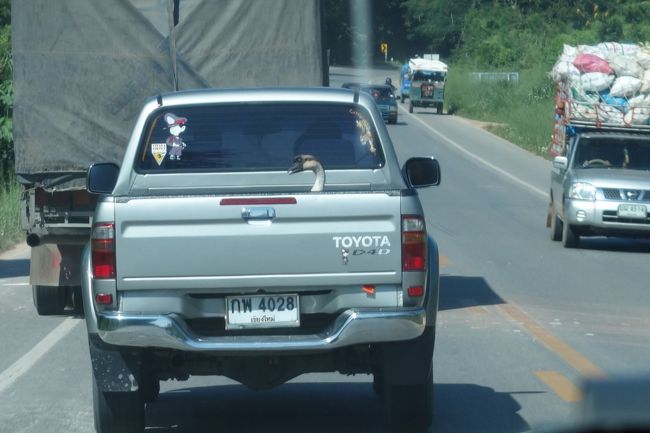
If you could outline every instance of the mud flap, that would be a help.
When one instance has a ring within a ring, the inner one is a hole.
[[[421,336],[409,341],[381,344],[381,359],[384,383],[392,385],[407,385],[423,383],[427,378],[431,368],[435,338],[435,327],[431,327],[427,326],[424,332]]]
[[[118,349],[103,342],[97,334],[88,334],[90,354],[94,377],[99,391],[106,392],[133,392],[139,389],[140,384],[143,360],[142,353],[138,349],[122,348]]]

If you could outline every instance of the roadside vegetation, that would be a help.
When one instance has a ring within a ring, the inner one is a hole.
[[[7,249],[18,241],[20,237],[19,206],[20,187],[16,181],[13,169],[14,165],[12,126],[13,93],[12,78],[11,39],[10,16],[10,0],[0,0],[0,251]]]
[[[351,40],[371,38],[374,42],[376,62],[384,61],[379,50],[380,41],[388,43],[390,56],[404,63],[416,54],[437,53],[450,66],[445,104],[451,112],[464,117],[499,124],[489,127],[493,132],[537,154],[545,156],[552,129],[555,88],[547,75],[565,45],[596,44],[600,42],[650,42],[650,0],[601,1],[587,0],[569,0],[561,3],[538,0],[391,0],[372,2],[373,12],[372,35],[359,34],[359,30],[347,23],[345,0],[323,0],[326,6],[327,41],[340,63],[344,53],[339,47],[349,45]],[[519,72],[518,85],[511,82],[473,81],[471,72]]]

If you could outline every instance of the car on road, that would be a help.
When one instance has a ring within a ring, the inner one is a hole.
[[[432,422],[432,363],[439,289],[439,263],[436,242],[426,231],[426,220],[415,188],[440,184],[440,166],[433,157],[412,157],[400,167],[389,135],[370,94],[346,89],[308,88],[302,89],[242,89],[186,91],[160,95],[147,101],[137,119],[121,165],[100,162],[88,168],[87,189],[99,196],[90,240],[83,256],[83,293],[92,368],[95,425],[98,433],[144,430],[145,405],[158,397],[161,380],[186,380],[193,375],[223,375],[255,389],[269,389],[307,372],[339,372],[345,374],[373,374],[373,389],[384,400],[387,422],[401,431],[425,430]]]
[[[393,88],[391,85],[377,85],[374,84],[370,85],[364,85],[360,86],[360,90],[365,92],[371,95],[375,101],[381,113],[383,118],[387,123],[396,124],[398,117],[398,107]]]
[[[650,134],[646,127],[635,132],[635,128],[589,128],[577,131],[570,144],[567,154],[555,157],[551,177],[551,197],[547,224],[550,228],[551,239],[562,242],[565,247],[576,247],[583,236],[618,236],[650,238]]]

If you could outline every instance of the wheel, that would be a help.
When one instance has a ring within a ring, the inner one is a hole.
[[[390,427],[396,431],[405,431],[422,432],[426,431],[432,422],[433,416],[433,385],[432,368],[430,368],[428,375],[421,383],[405,385],[390,385],[386,384],[383,389],[385,406],[387,418]]]
[[[413,113],[413,105],[411,102],[409,105],[409,113]]]
[[[95,380],[93,378],[93,404],[95,428],[98,433],[140,433],[144,431],[145,423],[144,403],[139,392],[106,392],[100,391]]]
[[[404,99],[405,99],[403,95],[400,99],[400,103],[404,104],[402,103],[404,103]]]
[[[549,206],[550,230],[550,239],[553,241],[560,241],[562,238],[562,226],[563,226],[562,222],[556,214],[552,202]]]
[[[442,104],[438,104],[437,107],[437,113],[438,115],[442,115],[443,113],[443,106]]]
[[[149,403],[154,402],[158,398],[160,391],[160,382],[158,378],[152,374],[142,376],[140,387],[141,396],[144,403]]]
[[[48,315],[59,315],[63,313],[66,303],[66,288],[57,286],[44,286],[37,285],[32,286],[33,296],[33,301],[39,315],[45,316]]]
[[[384,385],[383,372],[380,370],[378,370],[373,373],[373,392],[379,397],[383,397]]]
[[[82,290],[81,286],[73,286],[72,289],[72,306],[74,310],[74,314],[78,316],[84,316],[83,300],[82,295]]]
[[[574,248],[578,246],[579,240],[579,235],[577,235],[571,225],[567,223],[562,223],[562,233],[561,237],[562,245],[566,248]]]

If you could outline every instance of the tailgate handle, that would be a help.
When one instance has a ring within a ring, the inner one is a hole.
[[[258,207],[254,208],[242,208],[242,212],[241,215],[244,220],[271,220],[275,218],[276,214],[275,209],[271,207]]]

